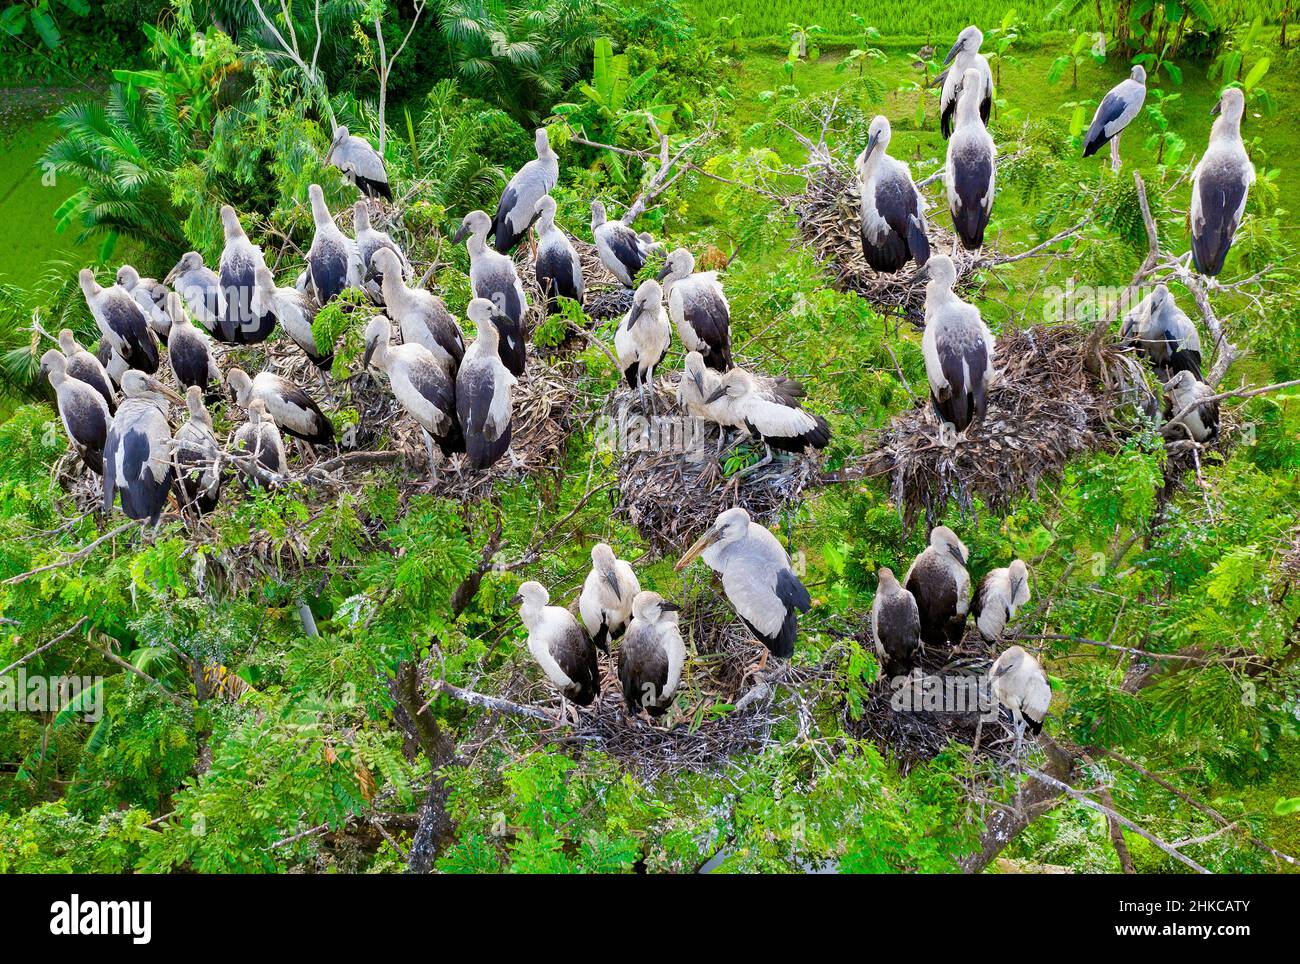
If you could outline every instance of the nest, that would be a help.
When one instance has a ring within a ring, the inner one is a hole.
[[[655,383],[652,413],[648,414],[638,394],[623,385],[607,400],[602,416],[606,444],[617,451],[618,491],[612,498],[614,511],[637,528],[654,558],[681,553],[714,522],[719,512],[741,505],[762,525],[774,525],[789,506],[799,501],[808,487],[821,484],[821,457],[776,453],[770,463],[744,475],[727,479],[717,458],[720,443],[723,450],[749,437],[724,430],[712,422],[686,415],[676,404],[675,387],[662,378]]]
[[[922,514],[928,527],[938,523],[952,498],[965,513],[972,509],[975,495],[994,511],[1007,512],[1012,501],[1025,491],[1036,495],[1039,479],[1058,476],[1069,458],[1081,452],[1100,449],[1111,442],[1106,423],[1115,401],[1085,368],[1085,333],[1073,326],[1059,325],[1006,332],[999,340],[994,358],[1001,374],[989,392],[987,418],[969,428],[965,437],[940,445],[938,423],[927,396],[882,429],[861,467],[861,476],[890,475],[892,499],[900,507],[909,526]]]
[[[925,281],[917,276],[919,270],[910,263],[894,274],[877,272],[869,266],[862,251],[859,183],[854,175],[836,166],[820,165],[808,176],[805,193],[793,202],[801,243],[809,245],[817,259],[831,270],[835,286],[841,290],[855,292],[870,302],[883,314],[895,316],[919,326],[924,322]],[[963,249],[952,232],[931,220],[926,226],[932,250],[950,253],[957,271],[956,291],[971,287],[971,276],[981,259],[980,254]]]

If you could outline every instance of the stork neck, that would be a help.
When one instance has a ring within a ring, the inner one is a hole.
[[[1240,126],[1241,117],[1224,114],[1217,118],[1213,123],[1210,138],[1211,142],[1227,142],[1232,143],[1241,141]]]

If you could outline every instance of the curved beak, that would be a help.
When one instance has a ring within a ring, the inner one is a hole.
[[[964,40],[958,40],[952,45],[943,62],[945,65],[950,64],[958,53],[964,47]]]
[[[638,302],[634,302],[630,312],[627,323],[627,330],[630,331],[637,323],[642,312],[642,305]]]
[[[176,392],[155,378],[150,378],[148,384],[150,389],[162,395],[169,400],[176,404],[181,405],[185,405],[185,399]]]
[[[613,570],[607,570],[602,574],[603,578],[613,591],[617,599],[621,601],[622,597],[621,588],[617,575]]]
[[[681,606],[673,603],[665,602],[661,602],[660,609],[663,612],[677,612],[681,611]]]
[[[335,147],[332,143],[329,149],[328,149],[323,162],[325,166],[330,166],[335,149]]]
[[[870,136],[863,158],[864,162],[871,157],[879,142],[879,133],[875,133]]]
[[[960,549],[955,546],[949,546],[948,548],[951,555],[963,566],[966,564],[966,559]]]
[[[704,394],[703,372],[698,372],[692,375],[692,378],[701,396]]]
[[[720,538],[721,532],[715,526],[706,531],[687,551],[674,566],[674,571],[679,572],[692,562],[695,558],[705,551]]]
[[[934,77],[931,81],[929,85],[930,88],[940,87],[945,83],[948,72],[945,70]]]
[[[718,400],[726,394],[726,387],[721,385],[705,399],[706,403],[711,403]]]
[[[511,597],[508,604],[514,605],[518,605],[522,603],[522,595],[517,593]]]
[[[1217,101],[1210,111],[1211,116],[1217,116],[1221,114],[1222,108],[1222,100]]]
[[[167,285],[171,285],[179,273],[181,267],[179,263],[172,268],[163,280],[163,283]]]
[[[661,282],[669,276],[672,271],[671,266],[666,262],[664,266],[656,276],[656,280]]]
[[[453,236],[451,240],[453,244],[461,243],[469,233],[469,226],[465,223],[463,221],[460,227]]]
[[[372,357],[378,345],[378,338],[374,338],[367,342],[363,358],[363,368],[369,368]]]

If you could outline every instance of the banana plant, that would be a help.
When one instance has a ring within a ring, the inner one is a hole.
[[[62,38],[54,13],[55,0],[32,0],[28,2],[19,1],[10,3],[0,15],[0,31],[15,37],[21,36],[29,25],[47,48],[52,50],[60,46]],[[76,16],[86,16],[90,11],[88,0],[57,0],[57,4]]]

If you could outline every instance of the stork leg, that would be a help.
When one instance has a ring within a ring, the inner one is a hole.
[[[759,660],[748,668],[746,672],[746,677],[753,676],[755,677],[765,669],[770,655],[770,651],[765,644],[762,648],[762,652]]]
[[[1121,167],[1121,161],[1119,148],[1122,131],[1111,139],[1111,164],[1113,172],[1118,172]]]
[[[427,430],[423,431],[429,463],[430,473],[430,480],[429,485],[431,490],[436,486],[439,480],[437,466],[437,461],[435,457],[434,441],[432,436]]]

